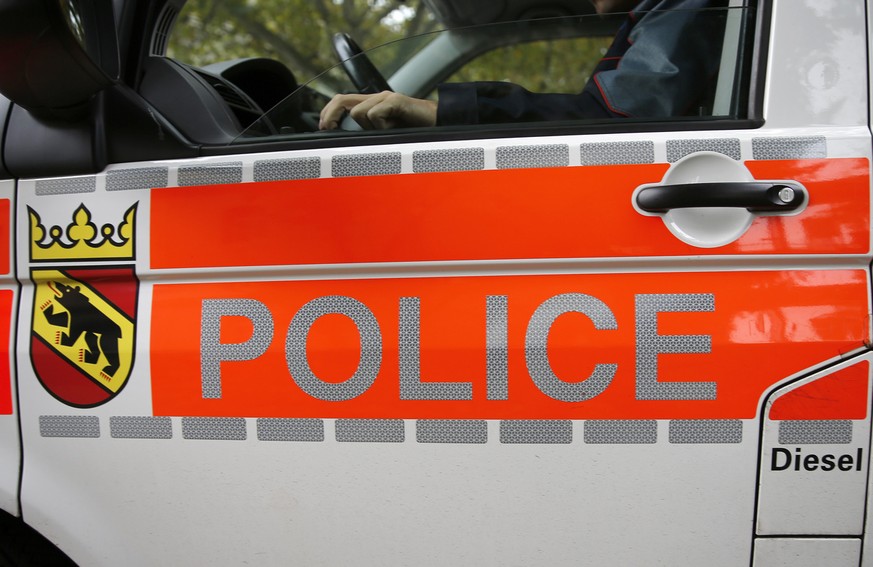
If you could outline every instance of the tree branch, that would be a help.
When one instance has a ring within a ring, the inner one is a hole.
[[[314,59],[309,55],[303,53],[286,38],[275,33],[268,29],[264,24],[251,14],[250,10],[236,4],[227,4],[227,9],[231,12],[242,27],[255,38],[272,47],[280,56],[293,64],[295,75],[302,73],[308,77],[313,77],[325,71],[324,66],[312,63],[319,61]],[[325,83],[329,84],[333,89],[341,86],[329,77],[323,77]]]

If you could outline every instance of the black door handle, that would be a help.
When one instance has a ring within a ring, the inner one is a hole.
[[[662,213],[673,209],[699,207],[725,207],[744,208],[751,212],[765,213],[772,212],[790,212],[799,209],[806,200],[806,191],[800,184],[792,182],[712,182],[666,185],[654,185],[645,187],[637,192],[636,203],[640,210],[653,213]]]

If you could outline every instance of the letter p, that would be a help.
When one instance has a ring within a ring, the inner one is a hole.
[[[202,301],[201,332],[201,377],[202,397],[206,399],[218,399],[222,397],[221,372],[220,367],[222,361],[241,361],[252,360],[264,354],[272,341],[274,330],[272,315],[266,305],[256,300],[248,299],[207,299]],[[239,343],[221,343],[221,318],[230,316],[243,317],[251,321],[253,328],[252,336],[246,341]]]

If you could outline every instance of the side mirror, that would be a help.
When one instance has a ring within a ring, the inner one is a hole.
[[[75,118],[87,109],[87,103],[95,94],[113,84],[119,77],[118,48],[111,0],[0,0],[0,92],[11,101],[38,116],[58,118]]]

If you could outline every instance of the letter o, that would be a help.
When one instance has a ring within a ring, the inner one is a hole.
[[[303,391],[314,398],[325,401],[343,401],[353,399],[368,390],[375,380],[381,367],[382,349],[381,331],[377,320],[368,307],[356,299],[344,296],[325,296],[309,301],[297,312],[290,323],[286,337],[286,362],[292,378]],[[346,316],[351,319],[357,328],[360,339],[360,358],[358,367],[351,377],[340,383],[324,382],[313,373],[308,361],[306,350],[307,337],[312,326],[317,319],[327,314],[338,314]]]

